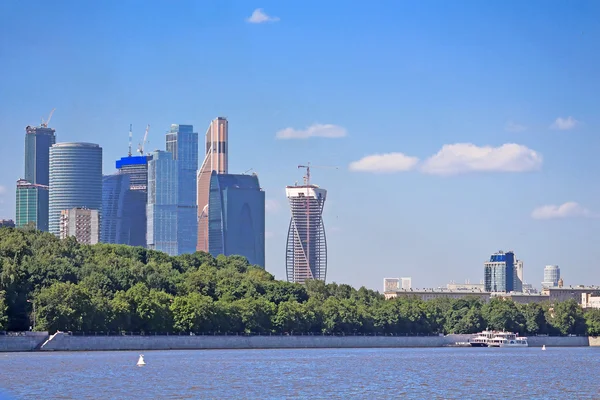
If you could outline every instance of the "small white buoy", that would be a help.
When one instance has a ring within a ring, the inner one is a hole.
[[[137,366],[141,366],[140,367],[145,365],[146,364],[144,360],[143,355],[140,355],[137,363]]]
[[[542,347],[542,350],[546,350],[546,346],[544,344]]]

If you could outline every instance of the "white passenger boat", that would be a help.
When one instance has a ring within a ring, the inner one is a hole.
[[[484,330],[469,340],[471,347],[528,347],[527,337],[520,337],[514,333],[488,330]]]

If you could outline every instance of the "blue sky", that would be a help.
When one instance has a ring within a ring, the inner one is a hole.
[[[493,251],[511,249],[524,261],[525,280],[539,287],[545,264],[559,264],[566,284],[600,284],[598,233],[600,218],[599,158],[600,98],[600,4],[596,1],[386,1],[345,3],[313,1],[177,1],[105,1],[101,2],[59,1],[51,5],[42,1],[0,2],[0,217],[14,217],[14,185],[23,172],[24,126],[37,124],[56,107],[50,126],[56,129],[58,141],[91,141],[103,146],[105,174],[114,171],[114,160],[127,154],[129,123],[134,126],[134,145],[141,140],[146,124],[151,124],[149,149],[164,149],[164,135],[171,123],[193,124],[202,137],[212,117],[227,116],[230,124],[230,173],[255,169],[267,194],[267,270],[284,280],[285,239],[289,218],[284,187],[303,178],[297,164],[340,166],[336,169],[313,169],[313,182],[329,190],[324,216],[329,246],[328,280],[381,289],[383,277],[412,276],[414,287],[437,287],[451,281],[482,280],[484,262]]]

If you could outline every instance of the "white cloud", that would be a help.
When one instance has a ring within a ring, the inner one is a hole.
[[[352,171],[388,173],[406,171],[413,169],[420,160],[416,157],[411,157],[399,152],[393,152],[395,153],[376,154],[367,156],[357,161],[350,163],[349,168]]]
[[[277,213],[281,209],[281,205],[277,200],[271,199],[266,199],[265,202],[265,210],[268,212]]]
[[[438,175],[452,175],[474,171],[499,172],[522,172],[536,170],[542,166],[542,155],[522,145],[511,143],[496,147],[486,146],[480,147],[470,143],[455,143],[457,144],[444,145],[438,153],[428,158],[421,166],[421,172]]]
[[[292,128],[288,128],[281,130],[276,133],[276,138],[281,139],[306,139],[311,137],[340,138],[346,136],[347,132],[345,128],[331,124],[314,124],[303,130],[296,130]]]
[[[526,130],[527,128],[523,125],[510,121],[506,123],[505,129],[506,131],[513,132],[522,132]]]
[[[585,217],[589,218],[595,216],[590,211],[576,202],[567,202],[561,205],[544,205],[533,210],[531,217],[535,219],[551,219],[564,218]]]
[[[576,120],[572,117],[570,116],[566,118],[558,117],[550,127],[551,129],[564,130],[569,130],[575,128],[575,126],[579,124],[579,121]]]
[[[247,22],[257,24],[268,22],[276,22],[280,20],[280,18],[278,17],[272,17],[268,15],[260,8],[256,9],[255,9],[251,16],[247,18]]]
[[[2,195],[6,193],[7,191],[6,187],[1,185],[0,186],[0,195]]]

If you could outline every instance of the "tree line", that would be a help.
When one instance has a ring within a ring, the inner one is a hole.
[[[464,333],[475,333],[486,328],[511,331],[523,334],[581,334],[600,335],[600,310],[583,311],[575,301],[553,304],[516,304],[509,300],[493,299],[485,304],[476,298],[421,300],[415,297],[386,300],[380,293],[362,287],[358,290],[348,285],[310,281],[302,285],[277,280],[263,269],[250,265],[243,256],[213,256],[202,252],[172,257],[163,253],[142,248],[107,244],[81,245],[73,238],[61,240],[50,234],[26,229],[0,228],[0,330],[20,331],[29,329],[35,319],[35,329],[40,331],[172,333],[198,333],[373,334],[402,335]]]

